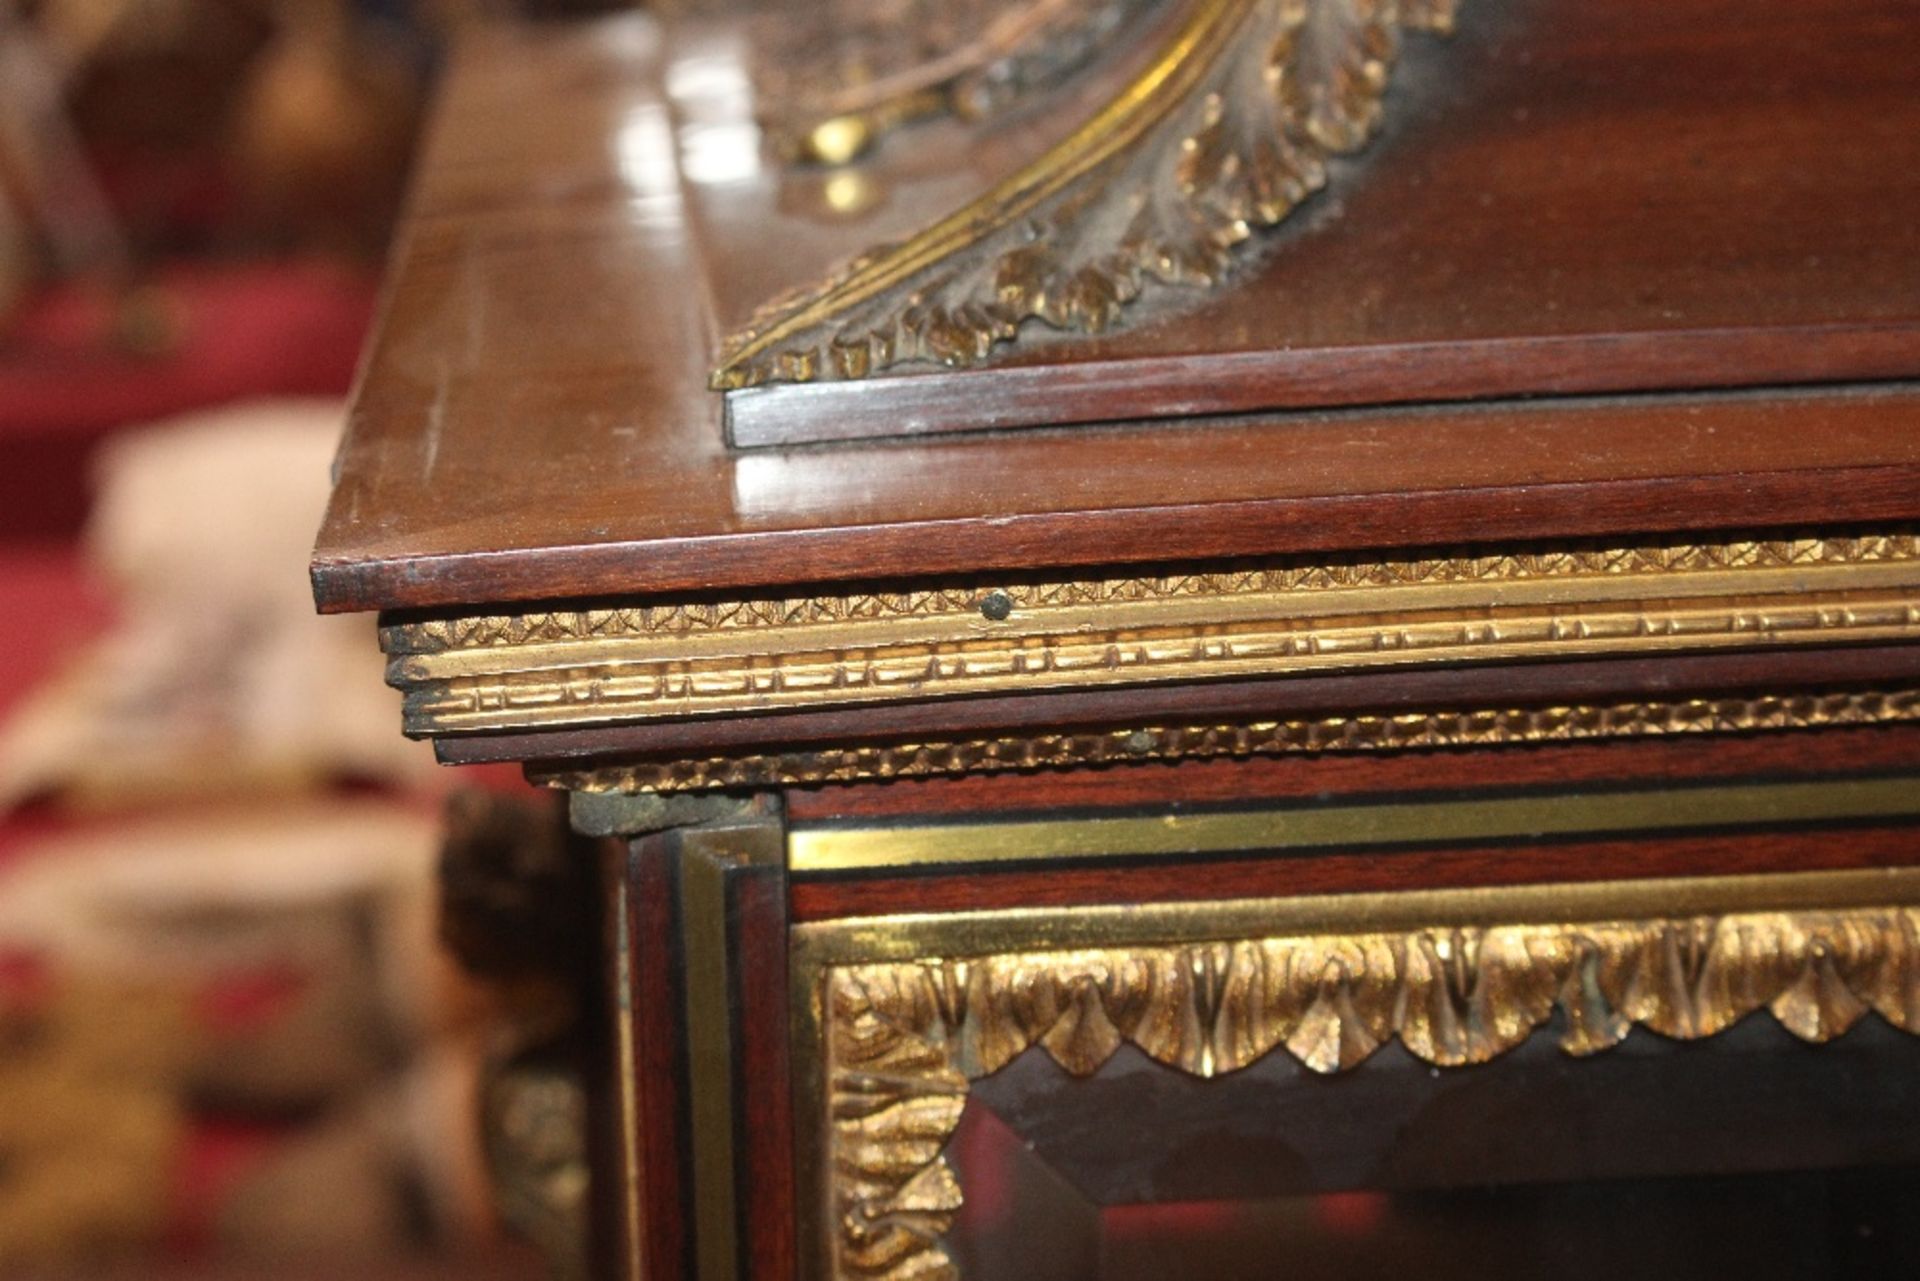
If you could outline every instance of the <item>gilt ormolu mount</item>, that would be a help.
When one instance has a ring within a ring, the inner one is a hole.
[[[773,153],[802,171],[824,159],[843,163],[846,179],[888,185],[894,155],[921,146],[956,149],[954,172],[968,173],[967,148],[1009,134],[1009,121],[1060,120],[1054,132],[1028,127],[1019,163],[950,198],[787,277],[773,298],[746,291],[758,306],[725,308],[710,385],[725,392],[728,441],[739,448],[962,431],[1508,397],[1797,384],[1913,375],[1920,362],[1912,314],[1801,308],[1813,295],[1788,282],[1762,315],[1740,300],[1734,246],[1719,283],[1685,281],[1633,246],[1654,201],[1686,206],[1726,185],[1702,172],[1723,162],[1709,128],[1688,156],[1668,116],[1625,117],[1651,70],[1535,61],[1523,45],[1541,17],[1529,1],[1460,6],[1457,41],[1404,35],[1454,30],[1457,6],[1447,0],[1170,0],[1135,4],[1056,1],[1010,8],[1023,22],[981,23],[988,34],[860,78],[770,76],[758,107]],[[1588,209],[1616,227],[1630,257],[1605,264],[1558,237]],[[961,134],[930,145],[916,122],[946,112],[970,122]],[[1488,163],[1507,144],[1542,153],[1532,173]],[[1844,188],[1810,175],[1799,201],[1807,214]],[[1410,276],[1369,296],[1356,291],[1389,260]],[[1700,208],[1701,228],[1771,215]],[[1543,91],[1539,77],[1570,75],[1583,86],[1565,97]]]
[[[875,247],[817,286],[774,300],[724,343],[711,383],[720,390],[770,382],[862,378],[900,362],[976,363],[1032,321],[1096,333],[1110,327],[1150,280],[1172,285],[1216,286],[1228,272],[1229,251],[1260,227],[1276,224],[1327,182],[1327,159],[1362,148],[1377,129],[1402,27],[1444,31],[1452,25],[1454,0],[1193,0],[1150,63],[1104,109],[1058,144],[972,202],[900,243]],[[810,137],[858,127],[856,109],[811,126]],[[893,113],[878,103],[866,111],[883,118]]]
[[[875,110],[869,150],[840,167],[782,159],[759,125],[740,23],[652,16],[495,31],[452,63],[348,429],[312,575],[323,610],[377,610],[406,726],[450,762],[513,762],[566,796],[578,841],[516,901],[559,907],[592,965],[579,987],[595,1277],[776,1281],[1039,1277],[1046,1240],[995,1206],[1094,1231],[1107,1206],[1549,1184],[1850,1170],[1876,1188],[1919,1161],[1920,809],[1920,68],[1903,44],[1911,0],[1745,0],[1535,0],[1472,0],[1447,39],[1405,36],[1372,144],[1329,165],[1327,188],[1232,256],[1220,288],[1148,285],[1104,334],[1028,323],[970,367],[925,362],[714,392],[717,344],[763,301],[964,208],[1094,118],[1212,4],[1162,0],[975,103],[988,58],[790,117],[804,130]],[[1002,1197],[974,1139],[1001,1122],[1010,1156],[1089,1183],[1080,1220],[1037,1198]],[[524,1146],[508,1192],[579,1191],[577,1154],[544,1142]],[[1654,1220],[1627,1210],[1587,1240],[1655,1256]],[[525,1075],[519,1118],[570,1120],[568,1097]],[[1684,1259],[1766,1226],[1749,1213],[1733,1232],[1687,1221]],[[1453,1121],[1407,1140],[1399,1122],[1446,1095]],[[1452,1248],[1489,1281],[1551,1272]],[[1811,1226],[1863,1239],[1818,1200]]]

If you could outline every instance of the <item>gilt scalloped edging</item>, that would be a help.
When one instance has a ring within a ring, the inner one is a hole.
[[[1229,271],[1232,249],[1259,227],[1275,225],[1326,182],[1326,161],[1362,149],[1378,129],[1401,29],[1450,30],[1454,0],[1187,0],[1188,11],[1145,72],[1066,139],[968,205],[901,242],[868,250],[822,283],[771,300],[723,344],[710,384],[722,391],[771,382],[861,377],[901,361],[933,360],[953,367],[977,362],[1031,321],[1090,332],[1107,329],[1148,284],[1213,286]]]
[[[1636,1026],[1682,1041],[1710,1037],[1762,1008],[1804,1042],[1830,1041],[1872,1011],[1903,1032],[1920,1032],[1920,910],[1892,908],[1762,912],[1666,919],[1287,936],[1190,945],[1027,952],[984,957],[828,966],[822,973],[833,1276],[844,1281],[957,1281],[957,1267],[942,1242],[964,1197],[943,1152],[961,1117],[971,1083],[1038,1045],[1072,1075],[1087,1076],[1128,1043],[1165,1066],[1206,1079],[1237,1071],[1280,1049],[1321,1074],[1352,1069],[1391,1039],[1436,1068],[1484,1063],[1522,1043],[1559,1010],[1564,1014],[1563,1050],[1585,1056],[1614,1047]]]
[[[528,767],[532,782],[574,791],[637,793],[824,784],[1139,763],[1329,752],[1414,750],[1899,724],[1920,721],[1920,689],[1838,693],[1346,716],[1242,723],[1199,723],[848,747],[826,751],[744,755],[610,765],[581,769]]]

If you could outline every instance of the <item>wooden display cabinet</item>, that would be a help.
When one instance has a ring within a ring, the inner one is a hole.
[[[576,872],[549,890],[605,921],[599,963],[574,981],[607,1000],[592,1028],[597,1268],[628,1279],[1376,1275],[1894,1276],[1914,1249],[1920,995],[1920,59],[1902,2],[1468,0],[1459,14],[1414,1],[1055,3],[1033,44],[945,49],[938,76],[851,75],[817,14],[505,29],[468,48],[450,72],[357,396],[312,574],[322,610],[377,610],[406,725],[451,763],[512,761],[569,796]],[[867,29],[867,57],[905,57]]]

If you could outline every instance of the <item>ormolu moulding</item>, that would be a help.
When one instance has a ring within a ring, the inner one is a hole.
[[[1090,1074],[1127,1043],[1170,1068],[1216,1078],[1282,1049],[1317,1073],[1350,1070],[1391,1039],[1436,1067],[1485,1063],[1531,1036],[1558,1009],[1565,1013],[1564,1050],[1584,1056],[1618,1045],[1635,1025],[1684,1040],[1708,1037],[1763,1008],[1803,1041],[1826,1042],[1872,1011],[1903,1031],[1920,1031],[1920,913],[1909,906],[1811,911],[1769,911],[1671,918],[1292,935],[1189,944],[1020,952],[980,957],[831,965],[820,974],[827,1090],[826,1152],[832,1274],[839,1278],[955,1278],[956,1271],[941,1242],[963,1194],[942,1153],[960,1118],[971,1083],[1036,1045],[1076,1076]]]
[[[390,682],[404,692],[405,727],[412,734],[522,730],[958,696],[1409,666],[1920,639],[1920,538],[1901,531],[1859,536],[1540,550],[1362,562],[1277,562],[1186,574],[1039,583],[976,584],[918,591],[542,612],[398,624],[382,629]]]
[[[775,299],[724,344],[710,385],[726,390],[774,380],[858,378],[897,362],[924,358],[955,366],[978,361],[1034,318],[1060,328],[1100,331],[1149,282],[1212,286],[1227,272],[1231,249],[1258,227],[1277,223],[1326,182],[1327,160],[1362,148],[1376,132],[1402,29],[1450,30],[1454,0],[1185,0],[1185,12],[1149,65],[1116,98],[1064,140],[970,204],[903,241],[869,250],[822,284]]]
[[[675,792],[758,786],[799,785],[1142,762],[1276,755],[1305,752],[1402,750],[1891,724],[1920,721],[1920,689],[1883,692],[1836,692],[1792,696],[1502,708],[1254,722],[1151,725],[1113,730],[862,746],[843,749],[604,765],[586,769],[529,769],[535,782],[581,792]]]

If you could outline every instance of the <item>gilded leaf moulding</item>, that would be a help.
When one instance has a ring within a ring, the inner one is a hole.
[[[1499,708],[1234,723],[1155,725],[1109,730],[859,746],[824,751],[742,755],[596,766],[588,769],[529,770],[534,781],[573,791],[642,793],[832,783],[1144,762],[1340,751],[1408,750],[1895,724],[1920,721],[1920,689],[1587,705]]]
[[[1328,159],[1360,150],[1375,134],[1402,30],[1449,31],[1454,0],[1183,0],[1177,23],[1145,69],[1108,104],[1060,142],[965,207],[900,242],[866,251],[823,283],[776,298],[724,342],[710,384],[720,390],[770,382],[862,377],[903,360],[975,363],[1034,319],[1061,329],[1107,329],[1149,283],[1212,286],[1228,271],[1232,249],[1259,227],[1276,224],[1326,183]]]
[[[388,626],[381,631],[383,649],[395,655],[625,637],[686,635],[742,629],[788,628],[889,620],[976,619],[986,591],[1004,592],[1017,619],[1048,609],[1248,596],[1430,586],[1653,577],[1722,571],[1808,569],[1920,561],[1920,533],[1901,529],[1846,536],[1800,536],[1713,543],[1684,542],[1617,546],[1581,545],[1515,550],[1479,550],[1398,560],[1278,561],[1159,575],[1027,583],[978,583],[893,592],[667,603],[607,609],[555,610],[436,619]]]
[[[1637,1026],[1683,1041],[1709,1037],[1762,1009],[1805,1042],[1830,1041],[1872,1011],[1902,1031],[1920,1032],[1920,909],[1888,908],[1759,912],[1660,919],[1292,935],[1206,943],[1030,952],[827,966],[822,972],[832,1275],[845,1281],[900,1277],[954,1280],[958,1273],[942,1242],[964,1194],[943,1153],[965,1106],[970,1084],[1037,1046],[1075,1076],[1092,1074],[1125,1044],[1170,1068],[1204,1078],[1222,1077],[1282,1051],[1320,1074],[1352,1070],[1390,1040],[1437,1068],[1485,1063],[1526,1040],[1560,1010],[1564,1051],[1587,1056],[1617,1045]]]
[[[1920,539],[1902,531],[1862,536],[1550,550],[1314,565],[1289,561],[1183,574],[762,600],[689,603],[402,623],[383,628],[390,682],[403,690],[406,725],[413,734],[541,728],[1160,682],[1279,676],[1403,667],[1920,639]]]

